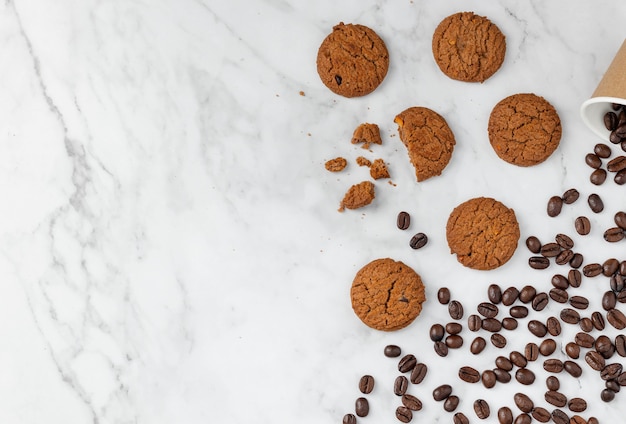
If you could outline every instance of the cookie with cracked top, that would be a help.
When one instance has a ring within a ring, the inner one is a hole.
[[[560,142],[562,131],[559,115],[553,106],[542,97],[531,93],[520,93],[508,97],[500,101],[493,109],[489,118],[488,129],[489,140],[496,154],[505,161],[512,164],[526,167],[538,164],[546,160],[557,148]]]
[[[317,60],[317,71],[323,83],[334,93],[347,97],[354,97],[363,96],[372,92],[381,84],[387,73],[389,66],[389,54],[384,42],[371,28],[357,24],[346,24],[342,22],[333,27],[333,31],[324,39],[318,51]]]

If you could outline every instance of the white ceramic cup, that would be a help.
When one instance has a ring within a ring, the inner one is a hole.
[[[607,112],[612,110],[612,103],[626,105],[626,42],[625,40],[591,97],[582,104],[580,111],[583,120],[588,127],[596,134],[606,141],[609,141],[610,131],[607,130],[604,124],[604,116]]]

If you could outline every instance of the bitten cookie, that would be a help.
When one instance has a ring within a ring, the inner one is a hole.
[[[513,255],[516,249],[520,235],[519,226],[514,211],[495,199],[480,197],[466,201],[455,208],[449,217],[446,228],[446,235],[448,244],[452,253],[457,255],[457,260],[466,267],[479,270],[489,270],[494,269],[506,263]]]
[[[419,182],[440,174],[450,161],[455,144],[455,137],[444,118],[437,113],[427,108],[421,107],[410,107],[395,117],[394,122],[398,125],[399,137],[407,149],[410,160],[414,167],[417,180]]]
[[[505,37],[497,26],[485,17],[478,16],[471,12],[462,12],[447,17],[439,24],[434,33],[432,41],[432,50],[436,63],[444,74],[453,79],[468,82],[483,82],[495,73],[501,66],[505,57],[506,45]]]
[[[390,331],[401,329],[410,324],[420,313],[422,309],[422,303],[426,300],[424,285],[420,277],[413,269],[401,262],[386,258],[372,261],[358,271],[353,281],[351,289],[351,300],[353,309],[357,316],[368,326],[377,330]]]
[[[520,166],[530,166],[538,164],[546,160],[557,148],[560,142],[562,131],[560,119],[554,107],[542,97],[528,93],[511,95],[499,102],[492,110],[488,125],[489,140],[495,152],[500,158],[509,163]]]
[[[340,23],[334,27],[332,33],[325,38],[318,51],[317,60],[317,71],[323,83],[334,93],[347,97],[354,97],[363,96],[370,93],[376,89],[386,76],[389,65],[389,58],[386,46],[382,39],[371,29],[365,26],[357,24],[348,24]]]

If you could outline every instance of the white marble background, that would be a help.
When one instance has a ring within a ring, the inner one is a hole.
[[[493,409],[512,403],[512,393],[524,389],[513,383],[492,391],[460,384],[455,375],[459,365],[491,366],[496,351],[492,346],[479,358],[469,358],[466,347],[443,360],[433,354],[426,332],[433,322],[446,322],[447,311],[434,300],[438,287],[445,285],[471,309],[483,296],[488,283],[549,288],[550,272],[529,271],[523,239],[532,233],[546,241],[557,232],[573,233],[572,219],[581,213],[591,216],[595,229],[587,239],[575,238],[588,263],[623,254],[625,245],[608,246],[600,238],[615,211],[626,208],[624,190],[610,181],[600,188],[591,187],[583,157],[598,140],[579,120],[578,106],[591,93],[625,36],[626,3],[604,0],[505,1],[440,1],[156,0],[148,1],[6,0],[0,10],[0,423],[227,423],[337,422],[353,408],[359,376],[371,372],[379,383],[371,397],[372,415],[359,422],[396,422],[393,412],[399,401],[391,392],[396,364],[382,355],[384,345],[395,342],[432,366],[422,387],[412,389],[426,405],[414,422],[452,422],[452,417],[429,397],[437,384],[451,381],[462,401],[459,407],[476,423],[470,404],[479,395],[491,400]],[[352,314],[348,294],[353,274],[371,259],[389,256],[412,265],[425,279],[429,300],[420,319],[404,330],[389,335],[368,329]],[[507,265],[491,273],[466,270],[447,252],[444,224],[452,207],[476,195],[494,196],[516,210],[522,231],[519,251]],[[558,110],[564,127],[562,145],[548,161],[533,168],[516,168],[499,160],[488,145],[486,125],[490,110],[500,99],[518,92],[534,92],[547,98]],[[366,24],[386,41],[392,59],[388,76],[376,92],[359,99],[340,98],[321,85],[314,63],[318,45],[338,21]],[[483,85],[450,81],[435,67],[430,48],[433,30],[443,17],[465,9],[490,17],[508,37],[504,67]],[[414,105],[428,106],[446,117],[458,140],[451,163],[442,176],[417,185],[392,120],[397,112]],[[395,187],[379,180],[375,203],[360,211],[336,212],[345,189],[369,176],[353,160],[362,153],[371,159],[382,157],[389,165]],[[624,421],[624,392],[610,405],[598,401],[602,382],[587,368],[581,380],[562,378],[565,394],[587,396],[591,406],[584,416],[595,415],[605,423]],[[584,196],[595,190],[604,197],[608,211],[593,217],[582,199],[554,220],[544,215],[547,198],[576,186]],[[385,143],[366,152],[348,142],[357,123],[378,122]],[[346,156],[350,166],[341,174],[329,174],[322,164],[334,156]],[[595,309],[607,284],[587,280],[581,290],[589,295]],[[431,242],[419,252],[408,248],[409,232],[427,232]],[[402,209],[413,214],[413,226],[406,234],[395,228],[395,215]],[[527,392],[543,406],[544,376],[537,362],[538,382]],[[521,348],[530,337],[523,326],[508,339],[510,348]],[[559,313],[554,304],[545,313]]]

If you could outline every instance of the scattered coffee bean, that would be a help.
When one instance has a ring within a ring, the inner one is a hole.
[[[554,339],[545,339],[539,346],[539,352],[544,356],[548,356],[555,352],[557,345]]]
[[[476,415],[479,419],[485,419],[489,417],[490,415],[490,408],[486,400],[482,399],[478,399],[474,401],[473,405],[474,411]]]
[[[594,145],[594,153],[599,157],[603,159],[606,159],[610,157],[612,153],[610,146],[607,145],[602,143],[601,143]],[[615,125],[616,123],[617,118],[615,115]],[[608,130],[611,131],[615,128]]]
[[[404,406],[398,406],[395,413],[397,419],[401,422],[405,423],[409,423],[412,420],[413,416],[412,412],[408,407]]]
[[[532,302],[532,308],[536,311],[541,311],[546,307],[549,302],[549,299],[547,293],[543,292],[541,292],[536,295]]]
[[[367,399],[363,397],[359,397],[355,402],[355,411],[356,415],[360,417],[364,417],[368,415],[369,411],[369,403]]]
[[[617,335],[614,342],[615,350],[621,357],[626,357],[626,336],[622,334],[618,335]]]
[[[404,406],[412,411],[418,411],[422,409],[422,403],[420,399],[415,396],[408,394],[406,394],[402,396],[402,402]]]
[[[575,308],[580,310],[584,310],[588,308],[589,304],[589,303],[588,299],[582,296],[576,296],[578,295],[570,297],[569,302],[571,306]]]
[[[626,156],[621,155],[616,157],[607,163],[607,170],[610,172],[618,172],[623,170],[626,169]]]
[[[440,341],[436,341],[434,344],[434,349],[437,354],[441,357],[446,357],[448,354],[448,348],[446,344],[444,342]]]
[[[412,354],[407,354],[401,359],[400,360],[398,364],[398,369],[401,373],[405,373],[410,371],[416,366],[417,362],[416,357]]]
[[[587,317],[582,317],[579,323],[581,330],[587,333],[591,332],[594,328],[591,319]]]
[[[515,330],[518,326],[518,321],[514,318],[510,317],[506,317],[502,319],[502,327],[507,330],[511,330],[509,331]]]
[[[435,342],[442,340],[445,334],[445,330],[443,326],[440,324],[433,324],[430,329],[429,336],[430,334],[430,339]]]
[[[571,250],[567,249],[568,250],[562,250],[555,258],[555,263],[558,265],[564,265],[569,263],[573,257],[575,253]]]
[[[568,408],[573,412],[582,412],[586,410],[587,408],[587,403],[584,399],[577,397],[569,400],[568,404]]]
[[[511,306],[518,298],[519,294],[519,290],[512,286],[506,289],[502,294],[502,304],[506,306]]]
[[[494,368],[492,371],[494,372],[497,381],[505,384],[510,382],[512,377],[511,376],[509,372],[499,368]]]
[[[523,412],[527,413],[531,412],[534,408],[534,404],[532,400],[525,394],[517,392],[514,396],[514,401],[517,407]]]
[[[586,333],[582,332],[579,332],[575,335],[574,342],[581,347],[586,348],[590,348],[594,346],[595,341],[594,337]]]
[[[462,366],[459,370],[458,374],[460,379],[468,383],[476,383],[480,381],[481,377],[480,373],[475,369],[471,367],[467,366]]]
[[[421,232],[416,234],[411,238],[409,244],[412,249],[419,249],[423,247],[427,244],[428,240],[428,239],[427,235]]]
[[[411,372],[409,379],[411,383],[416,384],[420,384],[426,376],[428,369],[426,365],[426,364],[419,362],[421,363],[417,363]]]
[[[608,175],[607,171],[605,169],[599,168],[600,169],[596,169],[589,175],[589,180],[592,184],[597,186],[601,185],[605,182]]]
[[[615,308],[617,302],[617,298],[614,292],[610,290],[604,293],[601,302],[602,306],[605,311],[607,311],[611,310]]]
[[[528,262],[530,267],[534,269],[540,270],[545,269],[549,267],[550,263],[549,259],[543,256],[534,256],[529,258]]]
[[[546,325],[541,322],[537,320],[530,320],[527,325],[530,332],[537,337],[541,338],[545,336],[547,333],[547,329]]]
[[[544,408],[542,407],[535,407],[531,414],[533,418],[539,422],[543,423],[547,423],[551,418],[550,412]]]
[[[602,166],[602,162],[601,160],[597,155],[593,153],[590,153],[585,156],[585,163],[590,167],[595,169],[600,168],[601,164]]]
[[[593,369],[597,371],[601,371],[605,367],[606,363],[605,362],[605,358],[598,352],[594,351],[590,351],[585,354],[585,362]]]
[[[521,368],[516,371],[515,377],[517,381],[521,384],[526,385],[531,385],[535,380],[535,376],[533,372],[529,369],[525,368]]]
[[[576,269],[573,269],[568,272],[568,281],[571,287],[577,288],[581,286],[582,280],[582,276],[581,272]],[[582,261],[581,259],[581,263],[582,265]],[[582,259],[582,254],[581,257]]]
[[[602,272],[604,276],[609,277],[613,276],[618,270],[619,266],[619,262],[618,260],[614,258],[610,258],[605,261],[602,265]]]
[[[600,331],[604,330],[605,326],[605,322],[603,317],[601,313],[596,311],[592,313],[591,318],[592,323],[595,329]]]
[[[553,287],[565,290],[569,287],[569,283],[568,279],[564,276],[560,274],[554,274],[551,280]]]
[[[477,336],[472,342],[470,346],[470,350],[472,354],[476,355],[480,353],[485,349],[486,345],[486,341],[483,337]]]
[[[456,424],[469,424],[469,419],[461,412],[457,412],[453,417],[453,423]]]
[[[599,424],[599,423],[598,419],[594,417],[591,417],[587,420],[587,424]]]
[[[579,197],[579,191],[573,188],[571,189],[566,190],[562,196],[563,203],[567,204],[571,204],[575,202]]]
[[[555,317],[549,317],[546,322],[546,327],[547,329],[549,334],[556,337],[556,336],[560,335],[561,331],[561,326],[559,320]]]
[[[566,290],[564,290],[556,288],[552,288],[549,292],[549,294],[550,298],[556,302],[561,303],[566,303],[568,299],[569,296]]]
[[[582,368],[575,362],[568,360],[567,360],[563,362],[563,367],[565,371],[573,377],[576,378],[580,377],[582,374]]]
[[[615,214],[614,219],[615,224],[620,228],[626,230],[626,212],[620,211]]]
[[[451,335],[455,335],[461,333],[462,329],[462,325],[456,322],[451,322],[446,324],[445,329],[446,332]]]
[[[444,384],[439,386],[433,390],[433,397],[435,401],[442,401],[446,399],[452,392],[452,388],[449,384]]]
[[[574,271],[581,266],[584,260],[583,255],[579,253],[574,253],[572,257],[569,262],[570,266],[575,269],[569,272]],[[573,287],[577,287],[579,286],[575,286]]]
[[[509,313],[512,317],[520,319],[528,316],[528,312],[529,312],[527,307],[520,305],[516,305],[518,306],[512,306],[509,311]]]
[[[477,331],[482,328],[482,320],[478,315],[474,314],[473,314],[468,317],[468,329],[473,332]]]
[[[510,359],[503,356],[498,356],[495,361],[495,365],[500,369],[504,370],[505,371],[511,371],[513,368],[513,364],[511,360]]]
[[[609,324],[618,330],[623,330],[626,326],[626,317],[620,310],[616,309],[612,309],[607,312],[607,320]]]
[[[455,395],[450,395],[449,397],[445,399],[443,406],[444,410],[448,412],[453,412],[458,406],[459,402],[459,398]]]
[[[447,305],[450,301],[451,297],[450,291],[447,287],[443,287],[438,290],[437,296],[439,303],[443,305]]]
[[[623,367],[621,363],[612,363],[605,366],[601,371],[600,375],[603,380],[612,380],[617,378],[622,372]]]
[[[544,395],[544,399],[550,404],[557,407],[564,407],[567,403],[567,398],[564,394],[557,391],[552,391],[548,390]]]
[[[625,277],[619,274],[615,274],[611,276],[610,277],[610,284],[611,290],[617,293],[621,292],[626,286],[626,282]]]
[[[457,349],[461,347],[462,347],[463,343],[464,342],[462,337],[458,335],[450,335],[445,338],[445,344],[451,349]]]
[[[551,242],[543,245],[540,252],[541,255],[548,258],[555,257],[561,252],[561,247],[555,242]]]
[[[397,227],[402,230],[405,230],[409,228],[410,224],[410,214],[404,211],[402,211],[398,214],[397,219]]]
[[[535,236],[529,236],[526,240],[526,245],[530,252],[537,254],[540,252],[542,244],[541,243],[539,239]]]
[[[555,236],[555,240],[556,242],[561,248],[566,249],[571,249],[574,247],[574,243],[572,239],[568,236],[565,234],[560,233]]]
[[[559,373],[563,371],[563,367],[564,367],[563,363],[560,359],[556,358],[551,358],[544,361],[543,366],[544,370],[551,373]]]
[[[626,386],[626,372],[622,372],[617,378],[616,380],[619,386]]]
[[[398,396],[401,396],[405,394],[408,388],[408,382],[409,384],[408,378],[402,375],[397,377],[396,378],[394,382],[394,394]]]
[[[495,304],[487,302],[481,302],[477,307],[477,312],[481,315],[487,318],[494,318],[499,313],[498,308]]]
[[[370,375],[365,375],[363,376],[362,376],[359,382],[359,389],[363,394],[367,394],[371,393],[374,387],[375,382],[373,377]]]
[[[604,240],[608,242],[613,243],[618,242],[624,239],[625,235],[624,231],[622,228],[618,227],[613,227],[606,230],[603,235]]]
[[[575,219],[575,229],[578,234],[583,235],[587,235],[589,234],[591,229],[591,225],[590,221],[587,217],[583,216],[580,216]]]
[[[552,419],[555,424],[569,424],[569,417],[566,413],[559,409],[554,409],[551,415]]]
[[[603,359],[608,359],[612,357],[616,350],[616,349],[610,338],[605,335],[600,335],[596,340],[594,345],[596,352],[602,355]]]
[[[511,409],[505,406],[500,408],[497,413],[498,419],[500,424],[513,424],[513,415]]]
[[[401,349],[399,346],[395,345],[387,345],[384,349],[384,355],[387,357],[393,358],[398,357],[401,355]]]
[[[522,413],[516,417],[513,424],[530,424],[532,423],[532,419],[530,415],[527,413]]]
[[[454,300],[448,304],[448,308],[449,314],[452,318],[457,320],[462,319],[464,313],[462,304],[458,301]]]
[[[353,414],[349,414],[351,413],[344,415],[342,422],[344,424],[356,424],[357,422],[356,416]]]
[[[573,342],[568,342],[565,347],[565,351],[567,355],[567,356],[573,359],[578,359],[580,355],[580,346]]]
[[[610,111],[605,113],[604,118],[603,116],[605,128],[609,131],[613,131],[617,128],[618,122],[618,118],[616,113]]]
[[[490,285],[487,292],[489,301],[494,304],[496,304],[496,305],[500,303],[502,298],[502,292],[500,286],[496,284],[490,284]],[[538,248],[539,250],[540,248],[540,243]]]
[[[548,216],[552,217],[556,217],[557,216],[561,213],[563,202],[562,198],[558,196],[554,196],[549,199],[547,206],[547,212]]]
[[[526,343],[524,354],[524,355],[528,362],[537,360],[539,355],[539,346],[536,344],[531,342],[527,344]]]
[[[502,323],[498,320],[494,318],[486,318],[482,320],[482,329],[492,333],[499,332],[502,328]]]
[[[615,392],[609,389],[603,389],[601,393],[601,400],[603,400],[605,402],[611,402],[615,397]]]
[[[493,335],[492,333],[490,340],[493,346],[497,348],[503,348],[507,345],[507,340],[504,336],[499,333],[494,333]]]
[[[593,213],[599,213],[603,211],[604,209],[604,204],[602,200],[598,194],[594,193],[588,196],[588,204]]]
[[[583,274],[587,277],[594,277],[600,275],[602,272],[602,268],[601,264],[597,263],[590,263],[592,264],[588,264],[583,267]]]
[[[622,170],[622,171],[617,172],[614,177],[614,182],[618,185],[622,185],[626,184],[626,170]]]
[[[546,380],[546,385],[549,391],[558,391],[560,387],[560,383],[559,379],[555,376],[548,376]]]
[[[617,298],[618,302],[622,303],[626,303],[626,290],[622,290],[617,296]]]
[[[526,285],[521,289],[519,293],[518,298],[521,302],[525,304],[530,303],[535,296],[536,294],[536,288],[530,285]]]

